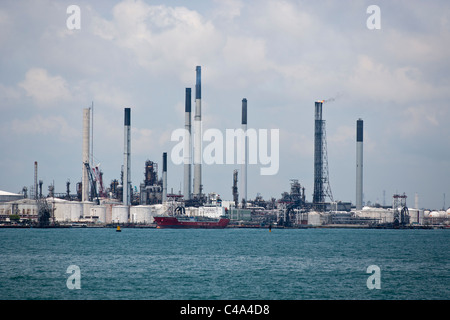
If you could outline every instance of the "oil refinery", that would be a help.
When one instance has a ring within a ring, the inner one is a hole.
[[[30,190],[24,186],[21,193],[0,192],[0,225],[4,227],[103,227],[107,226],[156,227],[155,217],[183,217],[209,219],[219,219],[225,217],[230,221],[222,227],[297,228],[320,227],[400,228],[445,227],[450,226],[450,210],[434,211],[419,209],[417,193],[414,208],[408,208],[406,194],[393,194],[391,205],[363,206],[363,142],[364,123],[362,119],[357,119],[355,132],[356,150],[356,179],[355,184],[356,204],[335,200],[332,195],[329,173],[325,122],[322,107],[326,100],[314,101],[314,169],[313,176],[314,188],[311,201],[306,200],[305,189],[297,179],[291,179],[289,191],[280,192],[280,198],[263,199],[260,195],[251,200],[247,195],[248,178],[247,171],[249,145],[246,134],[242,135],[242,160],[240,170],[230,169],[230,200],[223,199],[215,193],[206,193],[202,184],[202,127],[201,66],[196,66],[194,123],[192,127],[191,88],[185,88],[185,107],[184,172],[183,193],[170,191],[167,182],[167,152],[161,152],[161,158],[143,162],[144,176],[137,189],[133,190],[131,178],[131,169],[132,146],[131,128],[132,108],[124,108],[123,164],[120,178],[111,180],[108,187],[103,180],[103,172],[92,162],[92,136],[93,108],[83,108],[82,113],[82,130],[81,181],[77,183],[75,194],[70,191],[70,180],[66,184],[66,190],[63,194],[55,192],[53,185],[49,185],[47,197],[43,192],[43,181],[38,179],[38,163],[34,162],[34,180]],[[241,127],[243,132],[247,132],[248,102],[244,97],[242,101]],[[160,172],[158,164],[159,160],[163,163]]]

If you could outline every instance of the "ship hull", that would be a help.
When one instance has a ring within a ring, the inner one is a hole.
[[[222,218],[217,221],[187,221],[179,220],[175,217],[153,217],[156,223],[158,228],[193,228],[216,229],[222,229],[228,226],[230,220],[226,218]]]

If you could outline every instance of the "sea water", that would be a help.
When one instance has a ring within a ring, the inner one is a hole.
[[[197,229],[156,229],[122,228],[122,233],[109,228],[30,229],[0,229],[0,300],[19,299],[90,299],[211,300],[239,300],[368,299],[450,299],[450,230],[328,229],[271,229],[239,229],[230,228],[219,230]],[[374,265],[378,272],[373,272]]]

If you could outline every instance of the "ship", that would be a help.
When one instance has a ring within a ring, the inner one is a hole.
[[[218,219],[203,217],[176,216],[158,216],[153,218],[157,224],[157,228],[194,228],[217,229],[222,229],[227,227],[230,221],[231,220],[223,216]]]

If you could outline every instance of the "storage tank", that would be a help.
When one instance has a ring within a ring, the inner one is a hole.
[[[113,203],[102,203],[102,206],[105,206],[106,210],[106,216],[105,223],[108,223],[106,224],[112,223],[112,209],[115,204]]]
[[[309,212],[308,215],[308,224],[314,226],[318,226],[322,224],[321,221],[321,217],[320,213],[316,212]]]
[[[408,209],[410,218],[410,223],[420,223],[421,219],[420,218],[420,210],[418,209]]]
[[[128,214],[129,208],[128,206],[118,205],[112,207],[112,223],[127,223],[128,221]]]
[[[134,223],[144,224],[148,224],[153,222],[152,210],[151,206],[140,205],[138,206],[134,206],[130,208],[130,220]]]
[[[98,217],[97,220],[97,222],[102,223],[106,223],[106,207],[104,206],[94,206],[90,209],[91,211],[90,215],[93,217]]]
[[[94,205],[94,203],[92,202],[84,201],[86,202],[82,202],[83,208],[83,217],[89,217],[91,214],[91,209]]]
[[[71,202],[70,205],[70,221],[75,222],[75,221],[79,221],[83,214],[83,206],[81,202]]]
[[[49,204],[54,206],[54,213],[55,221],[60,222],[66,222],[70,221],[71,213],[71,207],[70,202],[63,200],[59,200]]]
[[[429,213],[429,217],[432,218],[440,218],[441,216],[441,212],[437,211],[433,211]]]
[[[152,217],[153,216],[165,215],[167,213],[167,209],[168,209],[166,205],[160,204],[153,204],[155,205],[150,205],[152,213]],[[187,212],[186,213],[187,215]]]

